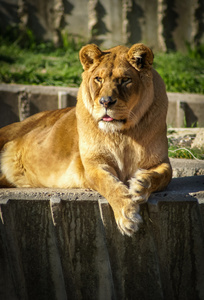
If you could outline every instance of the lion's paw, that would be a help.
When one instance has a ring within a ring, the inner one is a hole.
[[[123,235],[125,235],[124,234],[129,236],[133,235],[133,233],[137,231],[139,227],[139,225],[142,221],[142,219],[140,215],[139,214],[139,205],[136,203],[132,202],[132,203],[127,205],[122,208],[122,214],[120,214],[120,216],[116,218],[116,221],[119,229]]]
[[[129,193],[131,194],[132,200],[137,202],[141,204],[142,203],[146,202],[148,199],[150,194],[151,180],[150,182],[149,172],[146,170],[139,169],[136,173],[134,178],[133,176],[129,182]]]

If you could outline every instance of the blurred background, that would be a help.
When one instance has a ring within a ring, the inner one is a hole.
[[[136,42],[143,42],[150,46],[153,50],[159,50],[163,51],[172,50],[176,50],[185,51],[187,43],[193,46],[198,46],[204,42],[204,0],[198,0],[102,0],[34,0],[0,0],[0,26],[2,34],[8,34],[9,29],[18,31],[25,34],[28,29],[38,41],[52,41],[55,45],[59,45],[63,43],[62,39],[68,34],[76,39],[88,42],[92,41],[106,48],[119,44],[132,44]]]
[[[82,46],[88,43],[95,43],[103,49],[106,49],[121,44],[129,46],[135,43],[142,42],[151,48],[155,54],[154,67],[164,79],[168,92],[177,92],[204,93],[204,0],[92,0],[0,0],[0,82],[5,83],[39,84],[44,85],[69,86],[76,87],[80,85],[82,68],[78,59],[78,52]]]

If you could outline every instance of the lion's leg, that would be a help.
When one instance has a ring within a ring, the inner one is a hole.
[[[159,191],[163,189],[167,186],[170,181],[172,177],[172,169],[169,163],[163,163],[147,170],[141,169],[138,170],[135,175],[129,182],[129,191],[132,196],[133,200],[139,203],[142,203],[147,201],[151,193],[155,191]]]
[[[13,185],[7,180],[5,175],[1,175],[3,176],[0,176],[0,188],[12,188],[16,186]]]
[[[128,187],[119,180],[116,173],[113,168],[107,165],[99,166],[99,164],[86,166],[86,178],[90,185],[89,187],[97,191],[106,198],[113,210],[116,222],[121,233],[130,236],[138,230],[139,223],[141,222],[141,218],[139,214],[139,204],[131,199],[131,195],[129,193]]]

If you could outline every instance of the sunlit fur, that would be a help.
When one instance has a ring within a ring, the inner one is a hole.
[[[141,219],[139,212],[140,203],[147,201],[150,194],[154,191],[164,189],[171,179],[171,167],[169,163],[166,130],[167,98],[164,83],[156,71],[152,69],[153,53],[149,48],[142,44],[135,44],[130,48],[119,46],[102,52],[96,45],[88,45],[82,48],[79,55],[84,71],[82,75],[82,83],[79,89],[76,108],[42,112],[30,117],[22,122],[12,124],[0,129],[1,168],[0,187],[40,187],[63,188],[91,188],[97,191],[108,200],[113,210],[118,227],[122,234],[131,235],[138,230]],[[105,103],[102,99],[108,99]]]

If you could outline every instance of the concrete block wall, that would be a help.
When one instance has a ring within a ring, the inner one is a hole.
[[[149,1],[137,0],[105,0],[101,1],[95,0],[90,0],[86,1],[82,0],[53,0],[49,1],[45,0],[38,1],[32,0],[21,1],[15,0],[0,1],[0,23],[1,31],[5,32],[6,28],[17,25],[22,31],[28,28],[34,33],[38,40],[52,40],[55,44],[59,44],[62,31],[66,35],[75,37],[82,40],[94,42],[106,48],[120,44],[131,44],[139,42],[143,42],[155,49],[166,51],[167,49],[180,50],[182,51],[186,49],[186,42],[188,42],[192,47],[204,42],[203,14],[204,10],[204,5],[202,0],[176,0],[172,1],[166,0],[153,0]]]
[[[167,119],[167,124],[177,128],[182,127],[204,127],[204,95],[199,94],[177,93],[170,93],[169,91],[168,95],[169,103]]]
[[[60,108],[75,106],[76,104],[76,98],[78,90],[77,88],[70,88],[58,87],[46,86],[48,87],[40,86],[25,85],[11,84],[0,84],[0,127],[5,126],[14,122],[21,121],[27,117],[41,111],[50,110],[54,110]]]
[[[122,236],[116,226],[112,211],[106,200],[97,193],[89,190],[15,189],[0,189],[0,299],[13,300],[18,299],[41,300],[86,299],[107,300],[111,299],[180,300],[204,299],[204,185],[204,176],[174,178],[166,190],[152,195],[147,204],[141,205],[141,214],[144,219],[139,231],[132,237]]]
[[[17,121],[22,120],[32,114],[45,110],[50,110],[69,106],[73,106],[76,104],[76,100],[78,89],[76,88],[72,88],[48,86],[20,85],[10,84],[0,84],[0,127],[4,126]],[[204,95],[196,94],[168,93],[169,105],[167,117],[167,124],[172,127],[191,127],[195,125],[199,127],[204,127]]]

